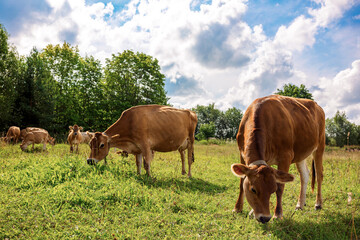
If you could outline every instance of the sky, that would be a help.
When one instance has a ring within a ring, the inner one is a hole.
[[[327,118],[332,118],[338,110],[345,113],[351,122],[360,124],[360,0],[294,0],[290,1],[256,0],[251,1],[241,0],[97,0],[0,0],[0,22],[10,35],[9,41],[15,46],[20,55],[27,56],[34,47],[40,50],[50,44],[61,44],[65,41],[78,47],[82,56],[91,55],[105,63],[105,59],[129,49],[136,52],[143,52],[157,59],[166,78],[165,88],[171,105],[180,108],[187,108],[214,103],[217,108],[224,111],[229,108],[236,107],[244,111],[251,102],[257,98],[273,94],[285,84],[305,85],[313,95],[314,99],[324,110]]]

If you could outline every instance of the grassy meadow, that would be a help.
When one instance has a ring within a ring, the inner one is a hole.
[[[360,152],[347,152],[343,149],[327,149],[324,158],[323,207],[321,211],[314,211],[315,195],[311,193],[310,181],[307,194],[307,205],[303,211],[294,211],[300,189],[300,179],[294,164],[290,170],[296,177],[294,182],[286,184],[283,199],[284,220],[272,220],[266,224],[262,224],[248,217],[250,208],[245,200],[244,213],[233,214],[232,210],[239,194],[239,180],[230,172],[230,165],[239,161],[239,154],[235,142],[221,145],[205,145],[197,143],[195,147],[195,161],[193,165],[191,179],[181,175],[181,164],[179,152],[163,153],[156,153],[152,166],[152,178],[147,177],[144,170],[140,176],[136,174],[136,165],[133,155],[127,158],[117,155],[113,148],[107,159],[108,165],[101,163],[96,166],[86,165],[86,160],[90,150],[87,145],[82,145],[79,154],[69,153],[69,145],[63,144],[48,147],[47,152],[42,152],[42,145],[37,145],[34,151],[22,152],[19,145],[6,145],[0,142],[0,239],[360,239]],[[275,204],[275,195],[273,193],[271,209]],[[352,194],[349,202],[348,193]],[[310,159],[308,165],[310,169]]]

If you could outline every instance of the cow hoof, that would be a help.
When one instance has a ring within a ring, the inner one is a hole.
[[[182,171],[182,175],[185,175],[186,173],[186,171]]]
[[[322,206],[317,204],[315,206],[315,210],[321,210],[322,208]]]
[[[231,211],[234,213],[241,213],[242,211],[242,210],[235,208]]]

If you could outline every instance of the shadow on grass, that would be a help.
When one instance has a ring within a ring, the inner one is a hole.
[[[177,178],[159,179],[150,177],[146,175],[136,175],[132,176],[140,183],[145,185],[149,187],[169,189],[173,189],[173,191],[178,192],[199,192],[209,194],[215,194],[225,192],[227,189],[227,187],[211,183],[199,178]]]
[[[42,147],[35,147],[33,151],[31,147],[28,148],[23,151],[27,153],[44,153],[48,152],[48,149],[44,150],[43,149]]]
[[[138,175],[136,171],[123,169],[121,166],[111,167],[108,165],[96,165],[95,168],[97,169],[98,173],[102,174],[106,171],[110,171],[113,175],[120,179],[127,178],[132,178],[139,183],[146,186],[150,188],[156,188],[171,189],[175,192],[199,192],[209,194],[215,194],[225,192],[227,189],[227,187],[211,183],[199,178],[189,178],[185,177],[177,178],[165,178],[159,179],[155,177],[150,177],[145,174]]]
[[[298,221],[294,219],[290,218],[291,219],[276,220],[272,219],[270,224],[264,224],[260,226],[264,230],[263,235],[274,237],[281,239],[359,239],[360,233],[360,216],[355,216],[347,215],[347,216],[329,211],[328,217],[322,218],[320,222],[315,222],[310,219],[307,221]]]

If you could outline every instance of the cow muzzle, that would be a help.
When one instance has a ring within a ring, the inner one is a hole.
[[[258,219],[256,220],[264,224],[265,223],[269,221],[270,221],[271,217],[272,216],[260,216],[260,217],[255,219]]]
[[[88,160],[87,158],[87,163],[90,165],[95,165],[98,161],[95,159],[93,159],[89,158]]]

